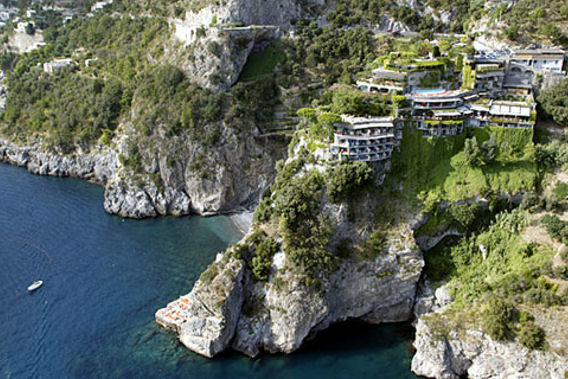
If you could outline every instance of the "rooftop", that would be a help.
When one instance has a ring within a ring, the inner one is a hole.
[[[374,77],[377,78],[389,79],[398,80],[404,80],[407,74],[404,72],[402,72],[390,70],[383,68],[379,68],[372,71]]]
[[[346,127],[354,129],[359,129],[375,127],[394,127],[394,117],[359,117],[342,114],[341,117],[342,121],[344,122]]]
[[[563,58],[565,54],[565,51],[558,49],[529,49],[525,50],[518,50],[514,51],[514,58],[520,58],[529,56],[533,58],[549,58],[554,57],[559,58]]]
[[[530,117],[531,115],[531,107],[525,103],[521,102],[515,102],[499,101],[492,104],[489,111],[491,115],[513,116]]]
[[[463,114],[457,109],[448,109],[444,110],[433,110],[433,115],[436,117],[445,117],[460,116]]]

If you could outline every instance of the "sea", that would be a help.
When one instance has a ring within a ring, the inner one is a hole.
[[[293,354],[264,354],[254,360],[229,350],[210,360],[184,349],[173,333],[160,328],[154,321],[155,311],[179,296],[189,292],[201,273],[217,254],[242,236],[228,217],[167,217],[139,221],[124,219],[104,213],[102,188],[78,179],[35,176],[20,168],[0,163],[0,378],[295,378],[410,378],[412,328],[408,323],[376,326],[355,322],[337,324],[322,332]],[[43,287],[29,294],[26,286],[39,279],[44,281]]]

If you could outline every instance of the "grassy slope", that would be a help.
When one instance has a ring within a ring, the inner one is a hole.
[[[428,203],[441,200],[456,201],[484,194],[489,191],[514,193],[532,187],[536,178],[536,166],[531,159],[524,156],[526,146],[532,144],[532,130],[493,128],[469,130],[468,134],[473,134],[480,143],[488,139],[491,134],[495,134],[499,147],[499,154],[497,160],[491,164],[474,167],[467,165],[463,151],[466,135],[455,136],[443,138],[423,138],[420,132],[406,128],[399,152],[395,153],[393,160],[393,177],[395,181],[402,180],[406,194],[413,198],[417,196]]]

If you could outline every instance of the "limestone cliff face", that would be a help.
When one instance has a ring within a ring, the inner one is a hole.
[[[117,159],[121,155],[128,158],[127,146],[135,136],[129,131],[124,131],[113,148],[100,145],[87,153],[78,151],[72,155],[65,155],[43,148],[41,142],[20,146],[0,138],[0,160],[27,168],[30,172],[41,175],[70,176],[89,180],[105,187],[104,206],[107,212],[129,218],[141,218],[168,215],[178,216],[193,213],[208,215],[235,211],[254,203],[273,175],[274,159],[272,153],[256,144],[253,135],[237,136],[230,127],[222,125],[223,137],[217,146],[207,147],[187,139],[159,138],[153,145],[139,148],[144,169],[136,174]]]
[[[288,272],[282,274],[280,269],[266,285],[249,283],[247,287],[247,299],[252,299],[253,307],[258,310],[250,314],[241,314],[232,348],[252,357],[256,356],[261,350],[290,353],[299,348],[306,337],[327,327],[332,323],[352,318],[359,318],[371,323],[395,322],[406,321],[411,318],[413,302],[423,263],[420,251],[413,246],[395,247],[394,243],[389,249],[388,253],[371,261],[349,260],[342,262],[339,269],[326,280],[321,291],[314,290],[304,286],[298,281],[302,278]],[[282,251],[276,258],[275,269],[284,258]]]
[[[190,315],[184,323],[176,322],[177,314],[168,310],[178,309],[176,305],[172,303],[166,309],[158,311],[156,315],[157,322],[166,328],[174,330],[179,334],[181,342],[190,349],[207,357],[211,357],[223,350],[232,338],[236,326],[243,301],[243,278],[245,265],[242,261],[218,254],[216,261],[195,285],[194,290],[180,300],[178,305],[184,313]],[[216,272],[221,268],[222,272]]]
[[[436,291],[431,290],[427,280],[419,286],[414,308],[416,333],[414,344],[416,351],[412,361],[411,369],[416,375],[432,378],[454,379],[466,376],[470,378],[564,378],[568,367],[568,357],[564,354],[566,342],[561,333],[554,332],[561,320],[554,320],[561,315],[566,311],[561,309],[554,312],[536,312],[536,321],[547,330],[548,348],[543,351],[529,350],[516,341],[506,342],[495,341],[472,325],[459,327],[450,322],[446,313],[453,300],[446,286],[439,287]],[[552,327],[547,329],[547,324]]]
[[[174,25],[175,33],[167,52],[170,62],[180,68],[189,79],[202,87],[216,91],[229,89],[237,80],[255,43],[261,41],[274,39],[280,37],[282,33],[278,27],[233,28],[199,27],[190,26],[178,19],[170,22]],[[174,46],[179,42],[183,43],[189,51],[178,49]]]
[[[253,279],[251,271],[247,267],[243,276],[232,275],[233,283],[230,288],[243,288],[240,301],[230,298],[218,306],[224,310],[222,318],[233,319],[237,313],[238,321],[234,329],[232,323],[226,323],[223,332],[219,332],[219,324],[195,323],[191,321],[201,317],[199,312],[185,312],[188,321],[182,321],[178,333],[181,341],[209,337],[207,341],[199,345],[185,345],[192,350],[202,355],[211,356],[207,347],[219,340],[218,334],[231,335],[217,352],[230,347],[252,357],[258,355],[261,351],[290,353],[298,349],[306,338],[336,322],[352,318],[357,318],[373,323],[405,321],[411,319],[416,289],[424,263],[421,252],[413,239],[410,226],[406,225],[389,237],[381,254],[371,259],[356,257],[342,259],[337,270],[330,275],[323,277],[320,288],[307,287],[304,283],[305,275],[291,266],[287,260],[286,251],[281,249],[272,259],[272,267],[268,282],[258,282]],[[360,225],[347,221],[346,210],[335,205],[325,211],[332,215],[337,235],[353,235]],[[186,299],[206,298],[215,285],[205,286],[199,281]],[[217,274],[226,278],[225,268],[233,265],[234,259],[225,258],[225,265],[214,264]],[[157,322],[161,323],[165,309],[157,312]],[[184,328],[186,322],[193,323],[191,328]],[[233,257],[231,249],[224,255]]]
[[[433,329],[428,321],[421,319],[416,323],[416,338],[414,344],[417,351],[412,361],[412,371],[421,376],[436,378],[457,378],[465,376],[473,378],[564,378],[568,365],[568,357],[549,351],[531,351],[514,342],[505,343],[494,341],[482,332],[475,330],[469,330],[459,334],[452,330],[446,335],[442,335]]]
[[[316,4],[319,2],[310,0],[306,2],[295,0],[230,0],[228,1],[209,5],[199,9],[190,7],[186,13],[185,17],[182,21],[189,26],[201,26],[235,24],[233,23],[248,25],[270,25],[288,28],[292,20],[300,18],[303,14],[302,3],[307,4]]]
[[[232,0],[218,4],[213,4],[197,9],[190,7],[183,18],[169,20],[174,29],[172,46],[181,43],[190,50],[189,56],[184,49],[180,52],[171,47],[168,52],[170,58],[190,79],[203,87],[215,90],[225,90],[235,83],[255,42],[277,38],[291,26],[291,20],[309,17],[305,7],[319,3],[317,1],[281,0]]]
[[[86,154],[79,153],[75,155],[69,155],[63,156],[46,152],[41,148],[41,144],[37,143],[25,146],[19,146],[4,139],[0,139],[0,162],[5,162],[26,168],[32,173],[40,175],[63,176],[68,176],[86,179],[98,184],[102,185],[112,176],[118,165],[116,155],[111,149],[105,148],[101,148]]]
[[[142,160],[142,170],[136,171],[121,164],[106,184],[104,207],[110,213],[133,218],[171,214],[176,216],[194,213],[205,215],[230,212],[247,206],[256,201],[260,192],[264,189],[273,176],[275,160],[279,155],[279,151],[259,145],[255,140],[258,130],[253,126],[251,131],[237,131],[223,120],[217,126],[220,131],[220,137],[214,145],[206,145],[192,139],[186,135],[170,136],[157,124],[158,131],[148,138],[141,138],[131,125],[125,125],[116,144],[117,154],[129,159],[129,146],[136,146]]]

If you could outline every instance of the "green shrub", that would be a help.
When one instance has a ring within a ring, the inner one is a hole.
[[[384,251],[382,250],[386,247],[386,243],[387,237],[385,231],[381,229],[375,229],[371,234],[368,239],[364,242],[360,248],[360,251],[364,259],[372,261]]]
[[[349,163],[342,163],[329,171],[329,177],[326,192],[330,199],[334,203],[338,203],[342,201],[352,199],[363,191],[371,186],[374,181],[374,173],[371,167],[364,162],[353,162]]]
[[[525,323],[529,322],[533,322],[535,319],[533,315],[527,312],[521,311],[520,310],[517,314],[517,321],[522,324]]]
[[[464,147],[465,159],[468,165],[473,166],[477,166],[482,156],[482,152],[475,137],[472,138],[465,140]]]
[[[210,264],[205,271],[201,274],[199,279],[203,284],[207,284],[211,283],[214,278],[218,275],[219,271],[218,262],[213,262],[215,263]]]
[[[546,338],[544,330],[532,322],[525,322],[521,324],[517,334],[518,341],[524,346],[532,350],[540,350],[544,348]]]
[[[554,272],[553,273],[555,278],[562,279],[567,279],[568,277],[568,266],[564,265],[560,266],[558,266],[554,268]]]
[[[539,194],[533,191],[529,191],[524,194],[524,195],[520,205],[520,208],[524,210],[533,210],[542,206],[543,202]]]
[[[562,201],[566,199],[568,196],[568,184],[563,182],[558,182],[555,187],[553,191],[554,195],[556,196],[558,200]]]
[[[279,247],[278,243],[272,238],[268,237],[256,245],[255,253],[252,259],[252,272],[255,279],[259,281],[267,281],[271,270],[272,262],[272,258],[274,254],[278,251]]]
[[[568,223],[565,222],[559,219],[559,217],[555,215],[550,215],[546,214],[541,218],[540,223],[544,226],[551,237],[557,240],[564,241],[568,238]]]
[[[264,197],[259,203],[259,204],[255,210],[253,217],[253,221],[256,223],[261,223],[269,220],[273,212],[272,205],[272,201],[270,197]]]
[[[479,226],[481,219],[483,210],[479,204],[475,202],[471,204],[458,204],[450,206],[448,210],[450,214],[454,220],[457,224],[461,231],[468,233],[472,232],[474,226]]]
[[[338,259],[328,248],[330,238],[333,233],[333,229],[330,220],[322,215],[318,215],[315,219],[306,220],[302,229],[297,229],[295,234],[289,229],[285,232],[284,239],[286,243],[286,251],[289,257],[294,264],[304,269],[307,277],[311,280],[315,280],[320,274],[328,274],[334,271],[337,267]]]
[[[493,297],[489,299],[484,306],[484,310],[482,313],[482,321],[484,332],[490,335],[492,339],[499,341],[504,340],[509,338],[511,333],[511,322],[513,314],[513,307],[508,303],[496,297]]]
[[[386,98],[380,95],[374,94],[367,94],[350,87],[342,86],[325,92],[320,99],[321,105],[328,106],[331,111],[335,114],[349,114],[359,116],[367,115],[382,116],[388,115],[389,111],[386,104]]]
[[[485,141],[481,144],[481,151],[483,155],[482,159],[486,164],[494,162],[497,157],[498,152],[498,148],[496,140],[495,134],[491,133],[489,140]]]
[[[568,124],[568,106],[565,101],[566,95],[568,92],[568,79],[564,79],[563,81],[547,89],[542,91],[538,97],[538,100],[545,114],[554,119],[554,121],[564,126]]]
[[[562,305],[563,299],[558,296],[549,289],[541,288],[531,288],[525,292],[523,296],[523,300],[528,303],[533,304],[542,304],[548,306]]]
[[[568,247],[565,247],[561,250],[560,255],[560,256],[564,262],[568,264]]]

